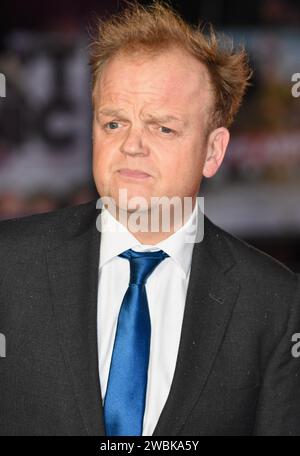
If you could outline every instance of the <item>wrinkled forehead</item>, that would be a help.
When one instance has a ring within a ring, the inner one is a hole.
[[[98,105],[100,101],[104,103],[110,99],[127,94],[138,97],[143,95],[159,99],[163,102],[167,102],[172,101],[180,103],[194,103],[199,102],[208,109],[212,105],[213,99],[213,91],[208,70],[206,66],[185,51],[174,48],[167,52],[153,53],[136,52],[132,53],[128,51],[117,54],[113,57],[105,64],[96,84],[94,94],[94,102]]]

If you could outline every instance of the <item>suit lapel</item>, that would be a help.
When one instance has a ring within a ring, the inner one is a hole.
[[[68,220],[64,221],[61,225],[66,227],[67,236],[62,237],[56,246],[47,252],[47,256],[50,285],[50,290],[53,300],[54,313],[57,325],[59,339],[67,368],[70,376],[73,389],[80,411],[84,425],[83,433],[91,435],[105,435],[102,414],[101,392],[98,368],[97,333],[97,296],[100,234],[96,228],[96,212],[95,207],[96,201],[77,209]]]
[[[153,434],[154,436],[165,435],[178,435],[188,416],[201,395],[219,348],[222,342],[239,289],[238,283],[230,277],[233,261],[225,240],[220,237],[216,227],[205,217],[205,234],[203,242],[194,244],[191,268],[191,272],[187,295],[180,341],[176,365],[172,384],[168,397]]]

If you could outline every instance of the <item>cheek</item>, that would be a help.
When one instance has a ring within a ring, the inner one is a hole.
[[[108,171],[110,164],[113,162],[115,155],[114,151],[115,149],[111,140],[104,139],[102,135],[96,134],[94,138],[93,147],[93,166],[103,173]]]
[[[109,178],[109,172],[110,164],[109,162],[110,158],[106,151],[105,147],[103,143],[96,140],[93,145],[92,163],[93,167],[93,171],[94,179],[99,191],[99,185],[103,190],[103,186],[107,185]]]
[[[182,152],[176,161],[172,164],[171,171],[174,178],[174,185],[180,186],[182,188],[187,189],[194,189],[194,187],[198,185],[202,175],[204,161],[203,154],[196,149],[186,148],[188,149],[182,149]]]

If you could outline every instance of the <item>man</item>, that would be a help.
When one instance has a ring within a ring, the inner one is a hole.
[[[201,213],[197,198],[202,177],[212,177],[221,165],[229,140],[229,127],[238,108],[250,75],[244,52],[225,51],[212,33],[209,38],[186,24],[167,7],[157,3],[146,9],[133,5],[118,16],[102,24],[92,50],[94,120],[93,125],[93,172],[99,195],[108,205],[90,203],[54,212],[0,223],[0,279],[1,289],[0,330],[7,340],[7,356],[1,359],[0,430],[5,435],[300,435],[300,402],[299,359],[293,348],[292,338],[300,331],[298,282],[295,274],[275,260],[222,230],[204,217],[204,230],[202,234]],[[153,197],[177,198],[177,206],[187,198],[192,203],[190,212],[178,227],[175,207],[167,212],[170,220],[169,230],[163,230],[160,207],[155,220],[159,222],[159,230],[149,229],[151,217],[158,206]],[[138,214],[145,221],[143,230],[136,230],[131,217]]]

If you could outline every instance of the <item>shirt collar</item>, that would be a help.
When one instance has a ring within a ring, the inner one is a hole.
[[[129,232],[125,226],[116,220],[109,211],[103,208],[101,212],[101,234],[100,257],[100,269],[105,264],[126,250],[131,248],[136,251],[149,251],[162,250],[168,254],[171,259],[181,268],[186,278],[190,270],[192,253],[196,236],[196,232],[198,215],[198,205],[196,201],[192,214],[184,225],[167,238],[154,245],[141,244],[132,233]]]

